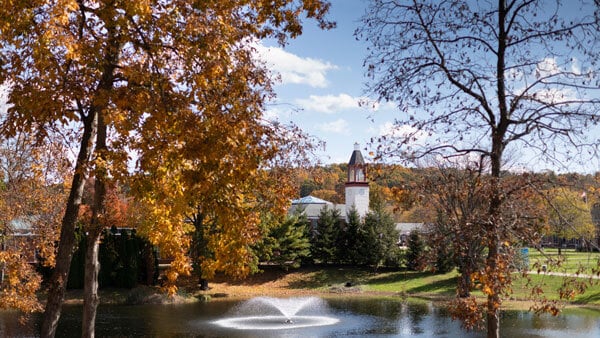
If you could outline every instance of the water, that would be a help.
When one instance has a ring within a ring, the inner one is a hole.
[[[222,327],[240,330],[286,330],[333,325],[339,322],[339,319],[326,315],[327,311],[327,303],[322,299],[318,297],[297,297],[285,298],[263,297],[257,297],[241,303],[223,318],[213,322],[213,323]],[[302,315],[307,312],[311,315]]]
[[[235,311],[240,314],[250,313],[248,314],[268,313],[273,310],[285,317],[289,318],[297,314],[301,310],[305,310],[313,312],[318,311],[322,311],[326,305],[322,299],[318,297],[294,297],[286,298],[264,297],[255,297],[245,302],[241,303]]]
[[[486,336],[481,332],[469,332],[462,330],[457,322],[451,320],[445,311],[429,302],[404,302],[398,299],[357,297],[325,299],[322,304],[314,308],[308,307],[299,310],[294,316],[305,316],[332,317],[339,321],[330,325],[267,330],[253,329],[243,330],[224,327],[214,324],[217,320],[229,317],[239,309],[242,303],[238,302],[221,300],[204,303],[169,305],[122,306],[112,305],[99,305],[96,335],[100,337],[249,337],[457,337],[465,338]],[[537,316],[529,312],[513,311],[503,312],[501,322],[501,333],[503,337],[600,337],[600,310],[588,310],[576,309],[567,311],[558,317],[545,316]],[[23,325],[18,323],[16,314],[12,312],[0,312],[0,337],[34,337],[39,330],[40,316],[35,316]],[[80,337],[81,325],[81,306],[65,306],[56,337]]]

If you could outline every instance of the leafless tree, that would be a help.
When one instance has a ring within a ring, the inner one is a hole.
[[[500,219],[504,209],[502,171],[505,167],[504,155],[507,150],[518,149],[555,163],[566,164],[576,160],[584,161],[597,155],[598,138],[590,130],[599,121],[600,95],[598,65],[600,58],[599,4],[571,1],[501,0],[495,1],[427,1],[373,0],[363,19],[363,24],[356,32],[357,38],[367,41],[369,48],[365,63],[370,81],[366,89],[383,101],[394,101],[401,112],[395,122],[398,132],[392,136],[374,140],[381,158],[393,157],[412,160],[431,155],[448,157],[465,155],[482,158],[489,162],[488,174],[492,177],[485,226],[488,253],[485,264],[491,276],[502,270],[500,240],[503,229]],[[501,301],[502,289],[493,287],[487,295],[487,331],[489,337],[499,337],[498,307]]]

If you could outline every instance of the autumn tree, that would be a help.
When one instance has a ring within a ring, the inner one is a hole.
[[[153,243],[161,245],[175,260],[168,275],[169,280],[189,270],[189,262],[175,245],[187,248],[189,228],[183,221],[183,214],[191,205],[187,191],[195,191],[209,209],[217,205],[216,213],[223,228],[220,237],[208,239],[221,266],[225,256],[243,257],[245,244],[237,246],[241,239],[255,237],[254,227],[242,228],[250,219],[255,224],[253,212],[242,212],[251,199],[233,188],[248,177],[258,177],[259,169],[278,151],[271,141],[273,133],[281,134],[281,128],[272,128],[262,120],[263,105],[272,95],[271,78],[261,62],[256,60],[251,47],[257,39],[273,37],[281,43],[300,34],[304,17],[316,19],[322,28],[333,27],[324,17],[330,4],[323,0],[246,1],[140,1],[136,2],[59,0],[51,3],[43,1],[19,1],[0,8],[0,82],[10,86],[8,98],[11,105],[0,129],[3,135],[13,136],[20,131],[36,131],[36,138],[43,140],[49,127],[58,126],[73,131],[66,137],[78,148],[69,196],[63,220],[55,270],[51,280],[42,330],[42,337],[54,335],[59,318],[74,242],[74,230],[85,180],[92,172],[95,188],[86,257],[86,281],[83,317],[83,336],[93,336],[97,303],[98,244],[105,221],[105,185],[113,180],[124,182],[129,174],[129,164],[134,164],[137,175],[131,185],[142,198],[149,213],[146,235]],[[230,260],[230,270],[248,271],[235,260]],[[218,264],[209,265],[208,270],[218,268]],[[193,190],[186,185],[195,181]]]
[[[302,181],[300,185],[300,196],[302,197],[310,195],[335,203],[342,203],[344,198],[344,183],[346,180],[346,169],[341,164],[332,164],[325,166],[314,166],[301,173]]]
[[[484,243],[485,232],[481,223],[484,217],[488,204],[485,177],[477,167],[451,168],[440,166],[438,172],[434,172],[429,176],[424,177],[420,184],[421,190],[431,204],[437,215],[436,221],[431,224],[429,238],[433,247],[438,247],[442,246],[448,248],[448,254],[454,258],[461,274],[457,290],[458,297],[469,297],[472,289],[472,274],[480,270],[483,265],[485,244]]]
[[[592,217],[590,209],[580,192],[574,191],[567,188],[556,188],[548,192],[549,196],[548,212],[549,218],[548,222],[549,226],[548,234],[559,237],[558,255],[562,255],[562,240],[573,238],[593,239],[596,231],[594,224],[592,222]]]
[[[369,50],[365,63],[370,81],[367,90],[381,100],[395,102],[402,113],[396,118],[396,125],[402,132],[378,141],[378,158],[398,157],[404,160],[417,159],[430,155],[442,157],[471,156],[489,161],[485,169],[490,178],[488,207],[484,218],[486,257],[484,271],[489,281],[505,273],[500,239],[506,224],[500,216],[509,206],[504,203],[502,171],[507,169],[506,151],[519,151],[546,159],[555,164],[584,160],[586,154],[595,154],[597,141],[586,132],[598,122],[599,84],[597,70],[599,31],[598,9],[595,4],[567,1],[546,2],[523,0],[500,0],[495,2],[433,1],[396,1],[376,0],[371,3],[356,34],[358,38],[365,40]],[[499,337],[499,310],[504,288],[500,283],[488,289],[486,302],[487,332],[489,337]]]
[[[68,162],[64,155],[65,150],[52,133],[49,139],[53,141],[45,144],[37,144],[22,132],[14,137],[0,141],[0,267],[3,277],[0,286],[0,307],[17,309],[25,313],[29,313],[42,309],[36,295],[40,286],[41,277],[32,263],[39,260],[39,266],[52,267],[55,261],[55,248],[54,243],[57,239],[64,196],[63,175],[68,172]],[[25,237],[15,237],[19,231],[24,231],[32,236],[29,240]]]

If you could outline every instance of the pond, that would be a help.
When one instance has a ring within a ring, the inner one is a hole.
[[[307,306],[291,316],[291,321],[301,322],[301,316],[335,319],[320,326],[306,326],[272,327],[268,330],[260,329],[242,329],[216,323],[222,318],[241,317],[246,303],[223,300],[175,305],[149,305],[137,306],[99,305],[96,332],[97,337],[138,337],[143,336],[166,337],[332,337],[336,336],[373,337],[477,337],[486,336],[481,332],[470,332],[462,330],[458,322],[453,321],[443,309],[429,302],[406,301],[390,298],[353,297],[349,298],[328,298],[317,302],[318,306]],[[501,326],[502,337],[600,337],[600,310],[572,309],[556,317],[544,315],[538,316],[526,311],[506,311],[502,313]],[[34,316],[26,324],[19,324],[15,312],[0,312],[0,337],[28,337],[37,335],[41,316]],[[81,306],[65,306],[56,337],[80,336]],[[255,315],[266,316],[264,308],[245,308]],[[285,321],[277,320],[278,325]]]

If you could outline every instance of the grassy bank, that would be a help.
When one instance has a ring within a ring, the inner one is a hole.
[[[199,297],[203,299],[228,298],[247,298],[260,295],[278,296],[282,297],[302,295],[331,295],[342,294],[350,296],[388,296],[415,297],[438,300],[451,299],[455,296],[458,273],[455,271],[443,274],[435,274],[428,272],[398,271],[374,271],[367,269],[348,267],[305,267],[295,270],[285,271],[276,267],[263,267],[263,272],[249,277],[243,280],[232,280],[222,276],[210,281],[210,290],[204,291],[199,290],[195,279],[184,280],[176,302],[188,301]],[[504,303],[510,307],[529,308],[532,293],[531,285],[540,286],[546,298],[553,300],[559,300],[559,290],[569,277],[532,272],[526,280],[517,273],[514,274],[513,292],[510,301]],[[158,295],[158,288],[140,287],[132,290],[101,290],[101,302],[129,304],[150,303],[169,303],[174,299]],[[589,269],[596,266],[600,253],[579,253],[568,249],[564,254],[563,264],[560,268],[548,267],[547,271],[575,273],[581,265]],[[569,303],[575,305],[587,305],[600,307],[600,280],[593,280],[586,292],[575,296]],[[547,258],[557,258],[557,251],[547,249],[544,256],[531,249],[530,254],[530,266],[537,262],[547,264]],[[74,289],[70,294],[70,299],[76,303],[81,297],[81,293]],[[472,293],[480,298],[485,297],[480,291],[476,290]],[[586,277],[576,281],[590,282]]]
[[[596,252],[578,252],[573,249],[563,249],[561,255],[558,254],[558,249],[552,249],[548,248],[541,251],[532,248],[529,251],[529,257],[530,267],[537,270],[545,266],[548,271],[552,271],[566,273],[576,273],[593,274],[594,270],[599,268],[600,253]]]
[[[373,295],[418,297],[439,300],[450,299],[455,296],[458,273],[454,271],[446,274],[435,274],[428,272],[396,271],[383,271],[375,272],[368,270],[349,267],[307,267],[286,272],[273,268],[268,268],[261,274],[256,275],[242,281],[232,281],[222,278],[210,283],[212,289],[200,293],[206,295],[217,295],[221,297],[238,297],[243,298],[259,295],[288,296],[308,294],[316,294]],[[548,299],[555,300],[559,299],[558,291],[568,277],[532,273],[529,277],[531,285],[539,285]],[[523,278],[518,274],[513,275],[514,280],[511,300],[506,302],[507,306],[529,309],[532,292],[527,280]],[[600,286],[596,279],[592,286],[588,288],[584,294],[576,296],[570,303],[576,305],[600,306]],[[485,297],[480,291],[476,290],[472,293],[479,297]]]

